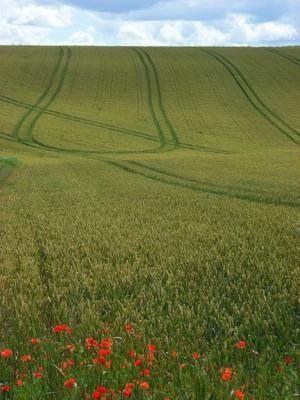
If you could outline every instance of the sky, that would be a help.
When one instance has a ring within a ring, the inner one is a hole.
[[[0,0],[0,44],[49,45],[110,45],[126,46],[130,45],[151,46],[267,46],[300,45],[300,0]]]

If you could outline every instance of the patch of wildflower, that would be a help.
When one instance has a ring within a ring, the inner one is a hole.
[[[68,324],[59,324],[54,327],[48,337],[42,339],[34,338],[27,340],[28,346],[21,354],[18,348],[3,347],[0,351],[0,362],[6,371],[10,371],[15,367],[14,374],[7,373],[6,380],[0,384],[0,392],[5,397],[10,396],[9,392],[19,393],[21,398],[23,389],[27,394],[32,384],[35,392],[38,387],[49,384],[49,377],[54,368],[62,379],[57,386],[57,398],[66,398],[73,395],[84,400],[105,400],[133,398],[175,400],[177,395],[170,382],[177,380],[180,373],[181,380],[187,379],[190,390],[194,382],[201,377],[213,386],[218,380],[228,395],[227,399],[244,400],[249,399],[254,400],[255,396],[248,396],[249,384],[245,385],[239,379],[241,365],[232,365],[213,367],[207,363],[208,356],[197,351],[186,353],[172,349],[164,352],[156,342],[151,342],[144,346],[140,335],[136,333],[134,325],[129,323],[124,328],[123,337],[115,337],[111,335],[107,324],[103,324],[98,335],[90,336],[82,341],[77,342],[72,336],[73,330]],[[282,374],[294,365],[294,358],[289,354],[282,357],[274,367],[274,372]],[[249,346],[245,340],[241,340],[231,346],[232,355],[238,351],[242,351]],[[251,356],[253,352],[248,350],[245,355]]]

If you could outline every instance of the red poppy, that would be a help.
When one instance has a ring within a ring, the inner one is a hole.
[[[107,387],[101,386],[102,387],[97,387],[96,392],[100,393],[101,394],[106,394],[108,391]]]
[[[141,374],[145,376],[150,376],[151,370],[148,368],[144,370],[144,372],[143,370]]]
[[[61,369],[65,370],[68,369],[69,369],[75,365],[75,361],[74,359],[70,359],[65,361],[61,364]]]
[[[136,358],[137,356],[136,352],[134,350],[130,350],[129,349],[128,354],[131,358]]]
[[[128,324],[125,326],[125,330],[130,333],[133,333],[134,332],[134,328],[132,324]]]
[[[27,362],[32,360],[32,356],[30,355],[23,355],[25,356],[21,356],[20,359],[22,362]]]
[[[113,344],[113,342],[111,338],[105,338],[107,339],[102,339],[100,343],[99,344],[100,347],[105,348],[111,348]]]
[[[238,343],[236,343],[235,347],[238,349],[244,349],[247,345],[247,343],[243,340],[239,341]]]
[[[173,351],[170,353],[171,357],[175,359],[177,356],[177,352],[175,351]]]
[[[241,390],[238,390],[234,392],[234,396],[240,400],[244,400],[245,398],[245,396]]]
[[[289,365],[293,362],[293,358],[291,356],[287,355],[285,358],[285,361],[286,365]]]
[[[105,357],[104,356],[100,356],[99,359],[99,363],[104,366],[106,363]]]
[[[200,354],[198,352],[194,352],[193,354],[193,358],[197,360],[200,359]]]
[[[90,337],[86,339],[86,346],[89,350],[98,345],[98,342],[91,337]]]
[[[100,349],[99,353],[101,357],[102,356],[108,355],[108,356],[112,354],[111,350],[109,349]]]
[[[151,343],[148,347],[148,350],[153,353],[156,351],[156,346],[152,344]]]
[[[124,389],[122,393],[123,395],[123,397],[128,398],[130,398],[132,394],[132,390],[128,389]]]
[[[11,389],[9,385],[5,384],[3,384],[2,387],[2,392],[9,392]]]
[[[64,382],[64,386],[69,389],[71,389],[77,386],[77,381],[73,378],[72,378],[68,379],[68,380]]]
[[[7,349],[2,350],[1,352],[1,356],[3,359],[7,359],[11,357],[13,353],[11,349],[5,348]]]
[[[150,387],[149,383],[145,381],[142,381],[140,384],[140,388],[143,390],[148,390]]]
[[[134,365],[138,367],[139,366],[142,364],[142,359],[140,358],[138,359],[134,362]]]
[[[44,375],[40,372],[36,372],[32,375],[36,378],[40,378]]]
[[[231,380],[232,374],[232,369],[230,368],[225,368],[223,371],[221,376],[222,380],[227,381]]]
[[[31,342],[32,345],[36,345],[40,343],[40,340],[38,339],[32,338],[30,342]]]
[[[69,334],[73,333],[72,332],[72,328],[70,327],[66,324],[62,324],[55,326],[53,329],[53,333],[65,332]]]
[[[127,383],[125,386],[125,387],[122,393],[124,398],[130,398],[132,394],[134,388],[134,384],[132,383]]]
[[[24,383],[23,382],[21,379],[17,379],[16,381],[16,385],[19,386],[20,386]]]

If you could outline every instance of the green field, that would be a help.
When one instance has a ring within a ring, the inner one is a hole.
[[[11,358],[0,357],[0,399],[88,399],[98,385],[113,388],[121,400],[125,384],[141,378],[139,370],[125,354],[132,347],[140,354],[144,367],[149,364],[145,348],[150,342],[156,345],[155,360],[150,376],[143,376],[151,388],[142,390],[136,380],[131,399],[237,400],[236,390],[242,390],[245,400],[290,400],[299,398],[299,310],[300,166],[300,47],[272,48],[108,48],[86,47],[6,47],[0,47],[0,348],[12,348]],[[90,336],[98,340],[109,335],[113,337],[112,368],[92,363],[93,351],[86,349],[84,342]],[[65,323],[73,328],[73,333],[52,334],[53,327]],[[78,381],[77,390],[67,390],[63,384],[69,377]],[[22,385],[14,385],[16,369],[27,374]],[[222,367],[233,370],[232,379],[222,380]],[[37,379],[31,376],[40,365],[44,367],[43,376]],[[29,342],[33,337],[42,340],[37,351]],[[123,330],[131,322],[139,337]],[[76,365],[65,369],[60,364],[73,358]],[[19,358],[25,354],[33,354],[33,360],[24,363]],[[234,347],[241,339],[247,342],[245,350]],[[77,346],[72,356],[65,349],[71,343]],[[111,331],[100,334],[104,322]],[[200,360],[193,359],[192,352],[200,352]],[[179,353],[176,360],[169,355],[172,351]],[[12,388],[6,394],[3,384]]]

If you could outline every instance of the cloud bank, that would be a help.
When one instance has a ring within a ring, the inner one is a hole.
[[[211,46],[215,45],[224,46],[296,45],[300,43],[300,0],[242,0],[238,1],[218,0],[152,0],[12,0],[0,0],[0,44],[39,44],[106,45]]]

